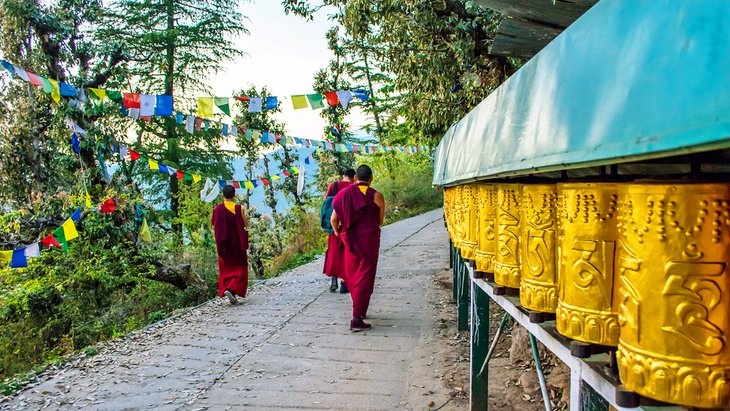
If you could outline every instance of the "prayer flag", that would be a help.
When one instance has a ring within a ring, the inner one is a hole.
[[[235,98],[238,100],[243,102],[244,101],[249,101],[249,97],[247,96],[236,96]]]
[[[116,205],[116,204],[113,198],[108,198],[101,206],[100,211],[103,213],[111,213],[115,211]]]
[[[13,250],[10,265],[11,268],[18,268],[27,267],[27,261],[25,253],[25,247]]]
[[[324,97],[320,94],[316,93],[317,94],[307,94],[306,97],[312,109],[316,109],[324,107],[323,98]]]
[[[139,115],[140,109],[138,108],[129,108],[128,111],[128,116],[136,120],[139,119]]]
[[[60,93],[60,89],[58,81],[51,79],[48,80],[51,86],[51,96],[53,100],[57,103],[59,103],[61,95]]]
[[[266,177],[262,177],[261,180],[264,187],[271,184],[270,180]]]
[[[224,124],[226,123],[222,124],[222,131],[221,131],[223,136],[228,136],[228,124]]]
[[[166,165],[160,162],[158,164],[159,170],[160,172],[165,174],[169,174],[169,171]]]
[[[155,110],[156,96],[149,94],[141,94],[139,98],[140,98],[140,116],[150,116],[154,115]]]
[[[202,97],[198,99],[198,108],[197,113],[198,117],[205,118],[213,118],[213,113],[214,101],[213,97]]]
[[[262,110],[262,99],[259,97],[250,97],[249,100],[249,112],[261,112]]]
[[[273,96],[268,96],[270,97],[266,97],[265,108],[265,109],[269,110],[270,109],[276,109],[278,106],[278,101],[277,97]]]
[[[190,134],[194,134],[195,121],[195,117],[190,115],[186,117],[186,132]]]
[[[216,97],[215,99],[214,97],[214,102],[215,106],[219,108],[222,112],[229,116],[231,115],[230,110],[230,99],[228,98],[224,98]]]
[[[272,181],[276,181],[280,180],[280,177],[277,175],[272,175],[271,177]]]
[[[307,98],[305,95],[293,95],[295,96],[291,96],[292,105],[294,110],[306,108],[308,107]]]
[[[291,170],[292,170],[294,174],[298,174],[300,173],[299,169],[295,166],[291,166],[290,169]]]
[[[7,262],[11,261],[13,253],[13,250],[1,250],[0,253],[0,261],[5,261]]]
[[[297,168],[293,166],[292,168],[299,174],[297,182],[297,196],[301,196],[304,189],[305,183],[305,176],[304,169],[303,164],[301,168],[303,172],[299,172]]]
[[[146,218],[143,218],[141,226],[140,225],[139,236],[140,240],[146,242],[152,242],[150,231],[147,223]]]
[[[56,248],[62,248],[61,244],[56,239],[53,234],[49,234],[49,235],[42,239],[41,242],[43,244],[47,247],[51,248],[55,247]]]
[[[194,183],[196,183],[202,179],[202,177],[201,176],[196,174],[192,174],[192,178]]]
[[[92,204],[90,196],[88,192],[89,191],[85,191],[85,204],[86,208],[91,208],[92,206]]]
[[[42,87],[42,83],[39,76],[38,76],[34,73],[29,71],[25,71],[26,74],[28,78],[28,81],[33,85],[38,87]]]
[[[235,180],[232,181],[232,186],[236,189],[240,189],[241,187],[239,181]]]
[[[250,180],[246,180],[244,183],[246,189],[253,189],[255,187],[252,181]]]
[[[71,220],[75,222],[76,221],[78,221],[81,217],[81,207],[77,207],[77,208],[73,213],[71,217]]]
[[[15,70],[15,74],[22,79],[27,82],[29,82],[30,81],[28,73],[23,69],[17,66],[14,66]]]
[[[123,96],[123,102],[124,106],[128,109],[135,108],[139,109],[140,107],[140,95],[136,93],[124,93]]]
[[[61,96],[70,97],[78,97],[78,93],[76,89],[71,85],[67,83],[63,82],[60,82],[60,92]]]
[[[336,94],[338,98],[340,103],[345,110],[348,106],[353,97],[352,92],[348,91],[337,91]]]
[[[106,90],[102,89],[94,88],[90,88],[88,89],[90,92],[89,97],[93,100],[97,101],[102,102],[106,96]]]
[[[52,87],[50,82],[48,78],[42,76],[38,76],[42,84],[43,90],[46,93],[52,93]]]
[[[226,181],[224,180],[218,180],[218,184],[221,189],[225,187],[226,183]]]
[[[74,239],[78,237],[78,233],[76,229],[75,224],[73,220],[69,218],[64,223],[60,228],[62,228],[63,234],[66,241],[67,242]]]
[[[205,119],[203,123],[204,124],[203,129],[207,131],[209,129],[210,125],[210,120],[206,119]]]
[[[329,92],[324,94],[327,101],[327,104],[331,107],[335,106],[339,104],[339,100],[336,92]]]
[[[193,179],[191,174],[185,173],[184,172],[184,176],[183,180],[186,181],[192,181]]]
[[[0,65],[2,65],[7,71],[11,73],[11,80],[13,76],[14,78],[15,72],[15,71],[12,64],[4,60],[0,60]]]
[[[182,170],[177,170],[176,175],[176,176],[178,180],[183,180],[184,178],[184,174],[185,174]]]
[[[184,122],[184,118],[185,116],[181,113],[177,113],[176,116],[176,123],[179,124],[183,124]]]
[[[80,153],[80,142],[75,132],[72,132],[71,139],[71,141],[72,147],[75,153]]]
[[[363,102],[365,102],[369,100],[369,94],[366,90],[362,89],[357,89],[352,91],[353,96],[357,98]]]
[[[252,180],[251,181],[251,182],[254,188],[257,188],[258,186],[258,180],[254,179]]]
[[[130,149],[129,151],[131,159],[132,160],[136,161],[141,159],[141,157],[139,153],[135,151]]]
[[[112,90],[106,90],[105,94],[109,99],[117,103],[122,104],[123,104],[123,97],[121,92],[120,91]]]
[[[171,116],[173,113],[173,96],[169,95],[156,95],[155,115],[160,116]],[[182,115],[178,122],[181,123]]]
[[[235,138],[238,136],[238,127],[236,125],[232,125],[230,132],[231,136]]]
[[[202,125],[203,119],[199,117],[195,117],[194,122],[194,127],[195,131],[200,131]]]
[[[36,242],[26,247],[25,248],[25,254],[26,258],[36,258],[40,257],[40,249],[39,244],[40,243]]]
[[[158,162],[157,161],[152,159],[148,159],[148,162],[150,170],[159,170]]]
[[[177,174],[177,170],[174,168],[170,166],[166,166],[168,171],[168,174],[171,176],[176,176]]]

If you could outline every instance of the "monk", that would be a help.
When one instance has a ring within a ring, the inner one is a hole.
[[[353,304],[353,317],[350,323],[350,330],[356,332],[370,329],[372,325],[364,322],[373,290],[379,253],[380,239],[380,227],[383,223],[385,204],[383,195],[370,187],[373,177],[371,168],[366,165],[360,165],[356,173],[356,183],[341,191],[335,197],[333,201],[333,213],[331,219],[331,223],[336,235],[344,242],[346,283],[350,291]]]
[[[338,236],[333,234],[329,234],[327,251],[325,255],[325,259],[323,271],[331,280],[330,291],[335,292],[338,288],[338,278],[340,279],[339,292],[343,294],[349,292],[345,283],[344,254],[344,245]],[[326,197],[335,195],[349,186],[354,182],[355,174],[355,170],[351,169],[347,169],[342,175],[342,179],[329,185],[327,192],[325,196]]]
[[[218,259],[219,276],[218,281],[218,291],[220,297],[227,297],[231,304],[238,304],[238,296],[245,297],[248,285],[248,263],[247,256],[248,242],[247,221],[241,206],[235,203],[235,188],[227,184],[223,189],[224,202],[214,208],[211,221],[214,227]]]

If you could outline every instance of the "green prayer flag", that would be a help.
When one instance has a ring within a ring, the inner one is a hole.
[[[121,104],[123,103],[123,97],[121,92],[120,91],[110,90],[106,90],[106,97],[115,102]]]
[[[318,94],[307,94],[306,97],[312,109],[315,109],[324,107],[323,99],[324,99],[323,95],[316,93]]]
[[[214,102],[215,106],[219,108],[222,112],[229,116],[231,115],[230,110],[229,101],[231,100],[228,98],[222,98],[216,97],[215,99],[214,97]]]
[[[192,181],[193,179],[192,175],[187,173],[185,173],[184,176],[184,181]]]
[[[40,80],[42,83],[44,92],[49,94],[52,93],[53,89],[52,85],[51,84],[47,78],[40,76],[38,76]]]
[[[68,247],[68,245],[67,241],[65,237],[64,230],[63,226],[60,226],[53,231],[53,235],[58,243],[61,245],[61,250],[63,251],[67,251]]]

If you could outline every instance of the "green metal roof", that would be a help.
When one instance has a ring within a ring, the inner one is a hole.
[[[451,185],[473,180],[647,159],[730,147],[730,8],[725,0],[602,0],[588,11],[468,114],[448,130],[436,150],[433,185]]]

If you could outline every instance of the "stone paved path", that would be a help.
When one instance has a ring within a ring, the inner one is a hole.
[[[328,409],[403,409],[423,408],[407,404],[407,393],[413,378],[414,351],[423,350],[423,335],[431,331],[430,312],[425,306],[426,290],[432,286],[432,276],[448,264],[448,242],[440,209],[384,227],[378,275],[368,320],[375,327],[368,332],[352,333],[348,329],[351,310],[350,296],[328,291],[326,278],[321,274],[322,258],[280,277],[257,284],[243,303],[234,306],[217,299],[172,319],[105,346],[98,355],[86,359],[0,405],[4,409],[130,409],[183,410]]]

